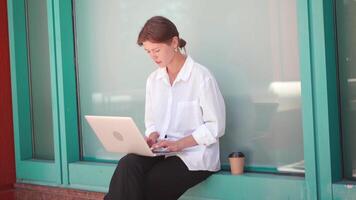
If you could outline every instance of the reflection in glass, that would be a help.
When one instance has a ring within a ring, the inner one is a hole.
[[[173,1],[155,0],[146,3],[138,0],[126,1],[109,0],[104,2],[97,0],[75,0],[76,38],[80,92],[80,101],[83,150],[85,159],[117,159],[121,156],[111,154],[105,151],[82,117],[87,114],[132,116],[139,125],[142,132],[144,131],[143,123],[145,82],[148,74],[156,68],[145,52],[136,45],[136,39],[140,29],[148,18],[155,15],[163,15],[174,21],[182,36],[187,42],[187,52],[198,62],[208,67],[216,77],[224,96],[227,109],[227,121],[226,134],[221,140],[221,160],[224,165],[228,163],[227,157],[230,152],[237,151],[245,152],[248,166],[270,167],[276,170],[304,172],[304,166],[300,100],[301,96],[300,87],[296,0],[242,1],[227,0],[223,3],[216,1]]]
[[[33,157],[36,159],[54,160],[53,132],[52,111],[51,89],[49,51],[48,33],[47,10],[47,0],[26,0],[27,15],[27,39],[30,83],[29,83],[31,98],[30,97],[31,105],[31,110],[33,142]]]
[[[337,26],[338,58],[338,63],[340,87],[340,100],[341,104],[340,106],[343,152],[344,176],[347,178],[356,178],[356,145],[355,147],[356,139],[356,124],[355,122],[356,114],[356,63],[355,59],[356,51],[356,15],[355,11],[356,7],[356,1],[350,0],[345,0],[343,1],[336,1]]]

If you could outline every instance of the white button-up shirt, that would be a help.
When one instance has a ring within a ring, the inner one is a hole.
[[[170,83],[166,68],[159,68],[150,74],[147,80],[146,89],[145,120],[146,129],[145,134],[147,136],[156,130],[160,135],[160,139],[177,140],[187,136],[192,135],[198,145],[191,147],[185,149],[176,156],[179,156],[190,170],[202,170],[217,171],[220,169],[219,148],[219,138],[224,134],[225,128],[225,104],[217,83],[215,79],[209,70],[203,66],[193,61],[191,57],[187,56],[186,60],[172,85]]]

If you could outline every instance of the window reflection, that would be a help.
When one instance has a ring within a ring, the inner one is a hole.
[[[145,83],[148,75],[156,67],[142,49],[135,44],[138,32],[148,18],[154,15],[163,15],[175,22],[182,36],[187,42],[187,51],[196,61],[205,65],[214,73],[224,97],[227,110],[226,133],[220,144],[222,165],[228,163],[227,156],[230,152],[238,150],[244,152],[248,166],[269,166],[276,168],[297,163],[303,167],[303,149],[300,98],[300,86],[296,0],[241,1],[229,0],[223,2],[198,0],[194,1],[186,0],[173,2],[162,0],[156,0],[145,3],[137,0],[127,1],[106,0],[105,4],[98,0],[75,0],[78,63],[81,115],[89,114],[130,116],[134,118],[139,127],[143,131]],[[84,158],[90,158],[114,160],[121,157],[102,151],[102,147],[82,118],[82,134]]]

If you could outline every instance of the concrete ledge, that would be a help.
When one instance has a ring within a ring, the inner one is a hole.
[[[220,171],[210,177],[205,181],[187,191],[179,200],[234,200],[238,199],[242,200],[259,199],[264,199],[283,200],[287,199],[294,200],[300,200],[307,199],[305,181],[304,177],[271,174],[253,173],[245,173],[236,177],[225,171]],[[60,199],[71,200],[77,199],[81,200],[94,199],[103,199],[104,193],[93,190],[92,186],[84,185],[36,185],[32,183],[15,183],[16,195],[17,199]]]

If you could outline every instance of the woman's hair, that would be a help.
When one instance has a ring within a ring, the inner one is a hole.
[[[174,36],[178,36],[179,42],[178,47],[180,48],[184,48],[186,44],[186,41],[180,38],[179,37],[179,33],[176,27],[173,22],[172,22],[168,19],[162,16],[155,16],[146,21],[140,32],[137,41],[138,46],[142,46],[144,41],[149,41],[155,43],[165,43],[170,44]]]

